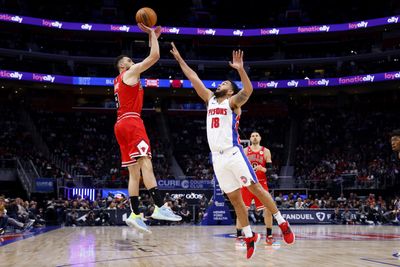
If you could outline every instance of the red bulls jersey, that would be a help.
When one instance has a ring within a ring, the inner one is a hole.
[[[249,161],[254,169],[256,168],[256,166],[260,165],[265,168],[266,168],[266,161],[264,157],[265,148],[261,146],[261,150],[256,152],[254,152],[251,148],[251,146],[248,146],[247,149],[247,156]],[[258,180],[265,181],[266,181],[267,178],[265,173],[261,171],[257,171],[256,173]]]
[[[116,103],[118,120],[124,117],[130,116],[135,117],[140,117],[143,105],[143,101],[144,91],[140,82],[140,80],[134,85],[129,85],[125,84],[122,80],[123,74],[124,76],[125,71],[123,71],[115,78],[114,83],[114,95]]]

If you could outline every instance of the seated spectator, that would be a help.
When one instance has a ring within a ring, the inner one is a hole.
[[[353,215],[349,209],[350,208],[346,207],[341,216],[342,218],[343,225],[344,224],[353,224],[355,223],[355,219]]]
[[[330,220],[333,224],[341,224],[342,222],[342,214],[340,212],[338,207],[336,207],[334,211],[331,215]]]
[[[295,209],[303,209],[304,207],[304,203],[300,197],[299,197],[296,202],[295,205]]]
[[[187,207],[182,207],[182,209],[181,209],[179,214],[182,218],[183,222],[188,223],[192,222],[191,221],[191,214]]]

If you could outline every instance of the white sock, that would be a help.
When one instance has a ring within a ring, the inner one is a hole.
[[[246,226],[242,228],[242,234],[243,232],[246,238],[250,238],[253,237],[253,233],[251,229],[250,225]]]
[[[277,213],[273,214],[273,215],[276,220],[278,224],[279,225],[285,222],[285,220],[282,216],[280,212],[278,211]]]

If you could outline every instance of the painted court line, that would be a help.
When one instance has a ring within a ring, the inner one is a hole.
[[[34,232],[24,233],[13,238],[8,239],[2,242],[0,242],[0,247],[10,244],[15,242],[20,241],[36,236],[61,228],[60,226],[51,226],[41,229],[34,229]],[[5,238],[8,236],[4,235],[3,238]],[[0,237],[1,239],[1,235]]]
[[[364,258],[359,258],[362,260],[376,263],[385,265],[394,266],[400,267],[400,262],[399,260],[399,264],[394,264],[381,261],[377,260],[370,259]]]
[[[232,250],[221,250],[223,251],[219,251],[199,252],[194,252],[178,254],[172,254],[154,255],[142,256],[134,257],[118,258],[114,259],[110,259],[94,261],[86,262],[75,263],[69,264],[59,265],[56,267],[63,267],[80,265],[84,264],[99,263],[110,262],[114,261],[129,260],[145,258],[155,257],[163,257],[174,256],[183,255],[202,254],[216,253],[223,252],[227,252]]]

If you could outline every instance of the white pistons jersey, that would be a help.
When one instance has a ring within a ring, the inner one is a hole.
[[[240,145],[240,141],[238,133],[239,122],[240,116],[234,113],[229,104],[229,99],[225,99],[224,101],[219,104],[215,96],[212,96],[208,102],[207,111],[207,137],[209,145],[211,152],[220,152],[233,147]]]

